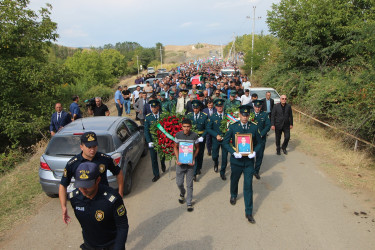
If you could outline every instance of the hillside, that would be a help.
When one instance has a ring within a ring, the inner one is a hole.
[[[213,56],[219,57],[220,53],[221,47],[220,45],[202,44],[201,45],[200,42],[198,47],[197,44],[193,45],[166,45],[165,48],[165,63],[177,63],[206,57]]]

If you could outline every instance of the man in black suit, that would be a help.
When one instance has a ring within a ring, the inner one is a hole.
[[[70,114],[62,110],[62,106],[61,103],[57,103],[56,102],[55,107],[56,112],[52,114],[50,126],[50,130],[51,136],[54,136],[56,132],[57,132],[65,126],[71,122],[71,118]]]
[[[209,119],[210,117],[210,116],[217,112],[215,106],[214,108],[213,100],[209,99],[207,102],[207,108],[204,108],[202,112],[207,114],[208,116]],[[210,155],[211,157],[212,145],[212,136],[208,133],[207,132],[206,139],[206,144],[209,157]]]
[[[263,103],[261,110],[262,112],[266,112],[269,116],[270,120],[271,119],[271,115],[274,105],[274,99],[271,98],[271,94],[268,90],[266,93],[266,98],[262,99]]]
[[[287,153],[286,147],[287,148],[290,137],[290,131],[293,127],[293,119],[292,110],[290,105],[286,103],[287,98],[284,94],[280,98],[280,103],[274,106],[271,117],[271,130],[275,130],[277,155],[280,155],[280,146],[281,134],[284,133],[284,141],[281,147],[281,150],[282,148],[284,154],[288,154]]]

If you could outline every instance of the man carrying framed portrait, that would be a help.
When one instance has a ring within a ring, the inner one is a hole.
[[[175,137],[174,152],[176,159],[176,183],[180,191],[179,201],[182,205],[185,200],[185,194],[187,188],[187,195],[186,199],[187,207],[187,211],[191,212],[194,209],[192,204],[193,188],[194,169],[195,161],[199,151],[199,144],[198,135],[191,131],[192,125],[192,121],[189,119],[184,119],[182,122],[182,131],[178,132]],[[184,184],[184,179],[186,175],[186,190]]]
[[[245,215],[249,222],[253,224],[255,223],[252,212],[253,208],[253,197],[252,182],[254,171],[254,159],[261,147],[261,137],[259,133],[257,125],[253,122],[249,122],[250,109],[250,105],[243,105],[239,107],[240,111],[239,118],[241,120],[229,126],[229,129],[224,138],[223,144],[227,151],[232,155],[230,159],[231,166],[230,187],[230,203],[235,206],[238,193],[238,182],[243,172],[244,177],[243,192],[245,207]]]

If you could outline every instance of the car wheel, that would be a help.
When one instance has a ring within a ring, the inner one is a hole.
[[[147,155],[148,151],[148,144],[145,140],[144,145],[144,147],[141,157],[143,157]]]
[[[132,175],[131,166],[128,166],[128,169],[125,176],[124,185],[124,195],[126,195],[130,193],[131,192],[132,184]]]
[[[56,198],[60,196],[57,194],[46,193],[47,196],[51,198]]]

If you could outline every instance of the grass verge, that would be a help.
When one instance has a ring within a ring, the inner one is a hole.
[[[5,231],[13,227],[16,223],[20,223],[25,220],[31,215],[36,213],[38,207],[48,201],[49,198],[43,194],[39,181],[38,173],[39,167],[39,158],[45,149],[47,143],[46,141],[42,141],[33,147],[34,154],[27,160],[19,165],[14,169],[0,178],[0,205],[2,212],[0,215],[0,241],[4,236]]]
[[[307,154],[320,158],[322,163],[319,167],[341,186],[349,191],[353,194],[362,194],[367,197],[363,199],[371,208],[375,209],[375,165],[374,158],[367,151],[353,151],[354,144],[347,144],[343,136],[328,128],[324,128],[316,125],[306,118],[301,118],[301,120],[295,118],[295,122],[292,133],[292,140],[295,135],[298,146],[297,148]],[[374,198],[369,200],[368,197]]]

